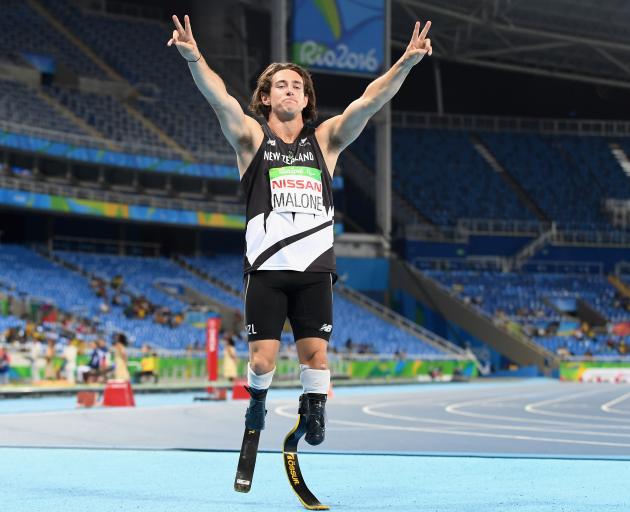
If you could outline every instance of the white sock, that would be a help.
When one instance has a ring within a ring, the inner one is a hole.
[[[300,365],[301,372],[300,375],[300,380],[303,387],[304,393],[314,393],[327,395],[330,385],[330,379],[331,377],[330,370],[314,369],[311,368],[306,365]]]
[[[248,386],[254,389],[264,390],[269,388],[272,382],[273,376],[275,372],[275,368],[269,372],[261,375],[257,375],[252,369],[249,362],[247,366],[248,370],[247,378],[248,382]]]

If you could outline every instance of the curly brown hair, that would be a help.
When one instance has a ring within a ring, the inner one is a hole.
[[[250,111],[257,115],[263,116],[268,121],[271,107],[262,103],[262,94],[270,95],[273,76],[279,71],[287,69],[294,71],[299,74],[302,78],[304,86],[304,94],[308,97],[308,102],[302,113],[302,118],[305,123],[315,121],[317,117],[316,100],[312,78],[310,74],[307,70],[296,64],[292,63],[272,63],[261,73],[257,80],[257,85],[252,97],[249,107]]]

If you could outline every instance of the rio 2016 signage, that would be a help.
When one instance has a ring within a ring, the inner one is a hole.
[[[293,28],[292,61],[313,70],[356,75],[373,76],[380,74],[383,67],[385,16],[385,0],[293,0]]]

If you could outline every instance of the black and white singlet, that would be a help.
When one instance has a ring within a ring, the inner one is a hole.
[[[305,272],[335,272],[335,258],[333,248],[333,220],[334,212],[332,188],[332,181],[316,138],[314,128],[305,126],[295,141],[288,145],[264,123],[262,127],[265,138],[241,180],[246,198],[246,247],[244,270],[246,274],[258,270],[289,270]]]

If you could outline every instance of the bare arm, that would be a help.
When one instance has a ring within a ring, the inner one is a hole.
[[[354,141],[360,134],[370,118],[388,102],[397,93],[410,71],[427,54],[432,55],[431,41],[426,36],[431,25],[429,20],[420,33],[420,23],[416,22],[413,34],[409,44],[405,52],[397,62],[384,74],[370,83],[361,97],[351,103],[342,114],[329,119],[321,124],[317,130],[318,140],[326,152],[334,155],[335,160],[339,153]]]
[[[259,124],[252,118],[246,115],[237,100],[229,94],[222,79],[208,66],[200,52],[193,37],[189,16],[185,15],[185,29],[180,23],[176,15],[172,16],[176,28],[173,32],[172,38],[168,41],[167,46],[175,45],[183,58],[188,61],[188,65],[196,85],[211,106],[218,118],[224,135],[237,154],[239,161],[239,170],[243,173],[263,138],[263,134]]]

